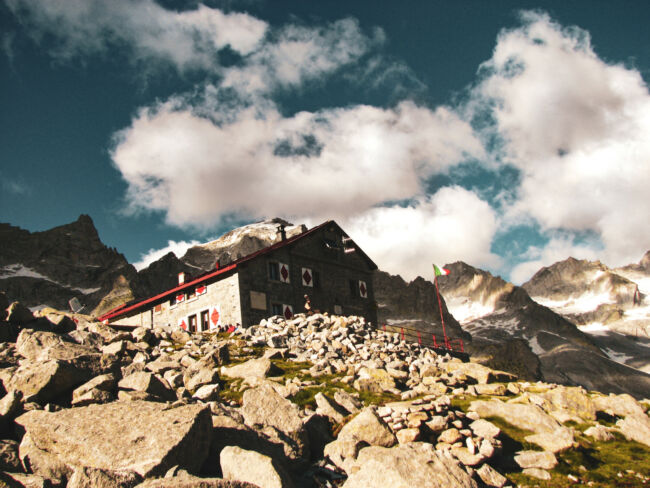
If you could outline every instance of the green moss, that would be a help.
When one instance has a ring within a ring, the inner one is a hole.
[[[551,473],[552,479],[548,481],[543,481],[515,472],[507,473],[507,477],[514,483],[518,485],[538,486],[542,488],[567,487],[576,485],[568,479],[568,475],[572,475],[579,479],[579,483],[597,488],[614,487],[638,487],[648,483],[637,477],[637,473],[646,478],[650,477],[650,448],[635,442],[627,441],[621,437],[609,442],[597,442],[591,443],[584,438],[579,437],[579,448],[569,450],[557,455],[559,464]]]
[[[219,394],[221,399],[224,400],[234,401],[241,404],[242,400],[243,392],[238,390],[242,383],[242,379],[238,378],[234,378],[222,377],[219,382],[221,388]]]

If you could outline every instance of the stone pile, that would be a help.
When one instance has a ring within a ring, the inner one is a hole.
[[[650,423],[645,406],[627,395],[598,396],[579,389],[541,383],[520,383],[513,376],[400,341],[399,335],[375,330],[358,317],[298,316],[290,320],[274,317],[230,335],[190,334],[179,329],[134,329],[121,332],[87,318],[47,311],[35,315],[17,303],[9,304],[0,292],[0,330],[8,328],[0,347],[0,480],[9,485],[71,487],[227,487],[504,486],[509,482],[499,471],[507,455],[529,475],[547,479],[557,462],[556,454],[573,447],[577,433],[604,440],[616,433],[650,445]],[[502,430],[487,418],[498,417],[532,433],[525,440],[539,449],[505,453]],[[617,420],[616,427],[605,427],[596,420],[599,413]],[[309,391],[318,393],[302,408],[296,400]],[[590,426],[583,433],[564,425],[568,421]],[[467,403],[463,411],[458,403],[460,397]]]

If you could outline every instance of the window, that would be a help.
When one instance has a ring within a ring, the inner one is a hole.
[[[170,304],[170,308],[174,307],[178,304],[177,303],[176,295],[175,295],[171,297],[169,301]]]
[[[360,296],[359,289],[359,285],[357,280],[349,280],[350,292],[352,297],[358,297]]]
[[[209,310],[206,310],[201,312],[200,317],[201,318],[200,323],[201,327],[201,331],[208,331],[210,327],[209,320]]]
[[[317,271],[313,271],[313,286],[315,289],[319,289],[321,288],[320,273]]]
[[[270,262],[268,270],[269,278],[270,280],[283,282],[284,283],[289,283],[290,281],[289,265],[284,263],[276,262]]]
[[[189,331],[190,332],[197,332],[197,318],[196,314],[188,317]]]
[[[193,288],[193,290],[188,291],[187,295],[187,299],[188,301],[193,299],[196,298],[196,292]]]
[[[155,304],[153,311],[157,314],[162,312],[162,304],[157,304],[156,306]]]
[[[283,315],[283,309],[282,304],[274,303],[271,306],[271,315]]]
[[[278,281],[280,280],[279,269],[279,263],[275,262],[270,262],[268,263],[269,267],[269,279],[271,280]]]

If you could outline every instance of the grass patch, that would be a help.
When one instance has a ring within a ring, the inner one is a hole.
[[[219,380],[220,388],[219,395],[221,400],[230,401],[234,401],[241,405],[243,395],[243,391],[238,391],[241,385],[243,380],[240,378],[231,378],[224,376]]]
[[[637,473],[646,478],[650,478],[650,448],[638,443],[618,437],[615,441],[591,443],[583,438],[579,438],[580,447],[557,454],[559,464],[551,473],[552,478],[547,482],[518,473],[507,473],[506,476],[514,483],[518,485],[537,486],[544,488],[566,487],[575,486],[575,483],[568,479],[568,475],[573,475],[578,479],[579,483],[597,488],[624,487],[631,488],[646,485]]]

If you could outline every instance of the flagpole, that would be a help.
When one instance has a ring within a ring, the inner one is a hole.
[[[446,348],[449,349],[449,344],[448,339],[446,334],[446,330],[441,302],[438,285],[437,274],[436,275],[435,264],[434,267],[434,280],[436,291],[439,307],[441,319],[442,326],[443,330],[444,342]]]

